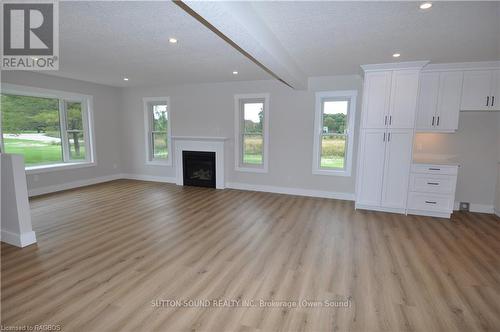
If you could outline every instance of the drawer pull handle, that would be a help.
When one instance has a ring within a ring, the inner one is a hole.
[[[433,201],[425,201],[425,203],[430,204],[437,204],[437,202]]]
[[[431,185],[439,185],[439,183],[435,182],[429,182],[426,184]]]
[[[440,171],[440,168],[429,168],[429,170],[436,171]]]

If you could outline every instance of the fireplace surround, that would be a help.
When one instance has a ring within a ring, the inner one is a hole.
[[[191,136],[173,136],[174,154],[174,164],[176,172],[176,185],[184,185],[184,174],[183,155],[183,151],[211,152],[215,153],[215,188],[220,189],[225,189],[225,176],[224,172],[225,160],[224,162],[225,143],[228,138],[224,137],[213,137]]]

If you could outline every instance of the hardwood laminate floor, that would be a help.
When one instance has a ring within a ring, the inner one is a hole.
[[[74,190],[37,197],[30,201],[38,244],[21,249],[1,243],[1,317],[3,327],[14,326],[52,324],[65,331],[480,331],[500,331],[500,219],[492,215],[456,212],[451,220],[354,210],[353,202],[233,190],[216,190],[128,180],[119,180]]]

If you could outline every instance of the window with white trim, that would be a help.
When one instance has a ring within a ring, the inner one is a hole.
[[[146,141],[147,158],[146,162],[150,164],[164,164],[171,165],[171,139],[170,122],[169,97],[152,97],[152,98],[143,98],[145,117]]]
[[[248,94],[244,95],[235,95],[235,142],[236,170],[240,171],[257,172],[267,172],[268,164],[268,129],[269,125],[268,116],[269,94]]]
[[[1,148],[4,153],[23,154],[26,170],[55,169],[61,167],[75,166],[94,163],[94,156],[91,131],[91,97],[77,94],[7,84],[3,84],[1,96]]]
[[[316,174],[345,176],[351,176],[354,130],[357,91],[332,91],[330,92],[320,92],[316,93],[316,97],[313,158],[313,173]]]

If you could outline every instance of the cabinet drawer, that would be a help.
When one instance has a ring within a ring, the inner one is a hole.
[[[453,209],[453,195],[440,195],[425,193],[410,192],[409,195],[408,208],[410,209],[427,211],[446,212],[451,212]]]
[[[458,173],[458,167],[456,166],[444,165],[422,164],[413,164],[412,167],[412,173],[430,174],[445,175],[457,175]]]
[[[454,194],[454,192],[456,181],[456,176],[444,175],[420,174],[416,173],[412,173],[410,179],[410,191],[429,193],[450,194]]]

